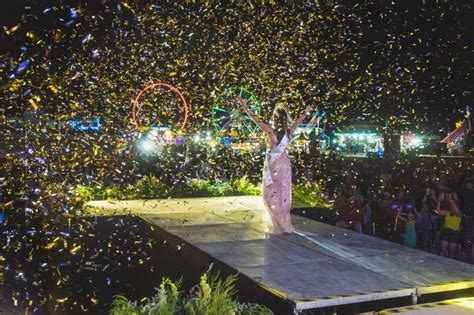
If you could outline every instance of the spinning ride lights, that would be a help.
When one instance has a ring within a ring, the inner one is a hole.
[[[255,96],[249,91],[243,88],[238,88],[230,87],[218,96],[216,96],[212,107],[212,123],[217,133],[222,135],[227,134],[234,137],[236,132],[241,136],[255,133],[257,131],[258,127],[246,113],[239,102],[238,97],[244,98],[248,100],[248,106],[255,114],[260,115],[261,111],[260,105]]]

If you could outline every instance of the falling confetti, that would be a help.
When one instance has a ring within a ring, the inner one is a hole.
[[[79,217],[86,192],[92,199],[97,187],[110,187],[109,196],[122,191],[151,172],[165,186],[155,185],[167,196],[179,193],[179,185],[195,177],[204,177],[214,184],[222,179],[235,180],[247,175],[250,181],[258,183],[264,153],[243,151],[237,154],[216,145],[214,151],[183,145],[174,150],[165,147],[155,158],[138,156],[134,145],[138,132],[131,120],[131,108],[134,96],[145,86],[155,82],[166,82],[178,88],[189,102],[190,112],[188,125],[181,139],[186,142],[201,131],[212,130],[212,108],[215,98],[231,87],[241,87],[251,91],[260,102],[262,119],[269,121],[276,101],[286,102],[292,112],[300,113],[308,104],[328,113],[327,128],[335,128],[353,122],[377,123],[397,132],[407,130],[447,131],[462,117],[464,108],[472,102],[472,36],[470,26],[473,5],[468,1],[426,1],[403,4],[395,1],[347,3],[342,1],[321,1],[280,5],[238,1],[220,4],[195,1],[167,1],[158,5],[146,0],[105,0],[70,6],[66,0],[22,7],[17,18],[1,19],[0,92],[2,124],[1,210],[9,233],[4,240],[13,282],[21,284],[11,300],[34,309],[46,305],[50,298],[44,288],[56,285],[60,288],[75,287],[84,295],[79,302],[73,296],[55,295],[51,302],[64,307],[76,304],[84,311],[103,301],[95,295],[87,294],[65,274],[74,268],[83,273],[101,269],[107,275],[102,282],[114,288],[117,280],[112,271],[119,266],[146,265],[157,244],[139,235],[127,223],[114,222],[109,236],[97,237],[93,221]],[[147,125],[167,125],[176,133],[183,115],[179,98],[163,89],[148,90],[141,101],[140,119]],[[295,157],[296,169],[310,168],[322,188],[332,196],[352,171],[363,167],[361,163],[301,155]],[[99,120],[100,132],[82,132],[71,128],[74,121],[86,121],[89,128],[94,123]],[[365,184],[378,193],[384,191],[383,179],[376,175]],[[85,245],[89,239],[100,239],[96,249]],[[133,239],[137,243],[129,248],[117,246]],[[35,290],[24,289],[24,282],[34,283]],[[128,231],[130,240],[120,233],[123,228]]]

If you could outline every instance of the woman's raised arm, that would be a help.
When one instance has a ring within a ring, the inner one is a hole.
[[[293,122],[290,127],[290,136],[293,135],[296,129],[301,122],[308,116],[309,116],[312,110],[312,106],[307,106],[303,114],[294,121]]]
[[[259,127],[261,130],[270,135],[274,134],[274,132],[272,128],[267,124],[262,121],[257,115],[248,108],[248,100],[240,97],[238,97],[238,99],[245,111],[251,118]]]
[[[441,208],[440,201],[438,201],[437,206],[435,210],[435,214],[436,213],[441,216],[445,216],[448,212],[449,211],[443,210]]]
[[[453,214],[457,216],[462,217],[462,213],[454,200],[450,198],[448,202],[449,202],[450,209],[453,213]]]
[[[400,211],[397,215],[397,217],[401,220],[405,222],[407,222],[407,218],[406,218],[404,213],[400,213]]]

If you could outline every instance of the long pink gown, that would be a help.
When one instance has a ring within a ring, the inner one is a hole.
[[[291,164],[288,156],[286,150],[289,140],[288,135],[285,135],[279,144],[273,144],[272,147],[268,147],[263,172],[263,197],[266,208],[270,214],[273,225],[271,229],[272,234],[292,233],[293,229],[290,216],[291,200]]]

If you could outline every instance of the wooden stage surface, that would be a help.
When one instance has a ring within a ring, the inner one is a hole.
[[[414,303],[419,295],[474,288],[474,266],[397,244],[293,215],[292,219],[295,229],[293,235],[271,236],[265,223],[268,218],[260,196],[240,196],[232,197],[115,201],[94,201],[89,203],[93,215],[103,216],[133,213],[245,275],[277,296],[293,301],[295,310],[301,310],[412,296]]]

